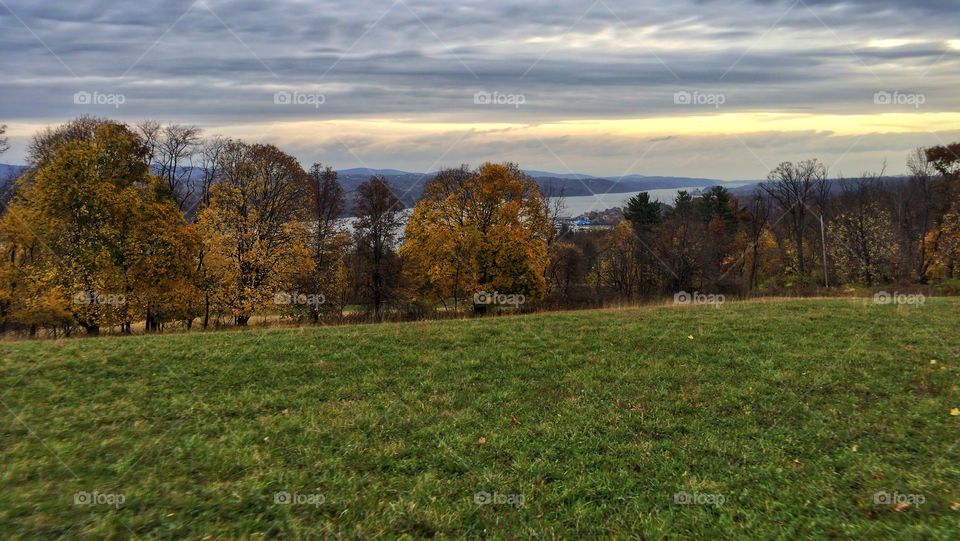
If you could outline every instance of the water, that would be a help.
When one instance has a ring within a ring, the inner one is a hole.
[[[564,197],[564,207],[560,213],[560,217],[572,218],[593,211],[600,211],[616,207],[624,207],[629,199],[642,192],[636,192],[612,193],[587,196]],[[692,187],[678,187],[680,188],[646,190],[654,200],[663,203],[672,204],[678,192],[684,190],[691,192],[704,188]],[[339,221],[344,230],[352,232],[355,218],[344,218]],[[407,208],[404,212],[404,223],[413,210]],[[734,182],[727,187],[735,187]],[[555,201],[556,197],[550,200]]]
[[[591,211],[600,211],[616,207],[624,207],[629,199],[642,192],[628,192],[624,193],[614,193],[568,197],[564,198],[564,207],[560,214],[561,217],[576,217]],[[652,199],[662,203],[672,203],[679,191],[684,190],[691,192],[699,188],[686,188],[645,190],[650,194]]]

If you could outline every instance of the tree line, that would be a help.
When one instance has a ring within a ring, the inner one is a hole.
[[[0,225],[0,331],[50,336],[99,333],[103,330],[157,332],[172,327],[246,326],[255,315],[298,322],[405,319],[554,306],[582,306],[656,298],[679,291],[706,291],[743,294],[882,283],[947,283],[956,277],[960,245],[960,205],[956,205],[960,144],[917,151],[908,158],[909,178],[889,180],[881,173],[848,180],[831,180],[818,160],[780,164],[753,195],[739,199],[720,186],[696,195],[681,191],[672,205],[659,204],[643,192],[629,201],[622,221],[608,231],[573,232],[555,226],[558,207],[516,164],[492,164],[443,170],[429,180],[420,201],[408,212],[385,179],[375,175],[347,195],[333,169],[318,163],[304,169],[295,158],[272,145],[204,135],[197,127],[148,121],[133,126],[106,119],[84,117],[36,133],[27,147],[27,168],[5,198]],[[0,131],[0,150],[7,147]]]
[[[623,211],[624,220],[607,233],[574,232],[551,248],[551,261],[547,273],[558,304],[593,304],[598,299],[636,299],[680,292],[696,292],[734,294],[813,294],[831,290],[899,284],[959,293],[960,205],[957,198],[960,173],[960,144],[915,150],[907,159],[908,176],[887,178],[882,171],[853,178],[831,179],[825,166],[816,159],[779,164],[757,188],[738,198],[719,185],[696,195],[681,190],[671,205],[657,203],[644,192],[630,199]]]

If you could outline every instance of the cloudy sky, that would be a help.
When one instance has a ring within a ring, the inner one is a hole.
[[[0,160],[20,164],[26,139],[38,129],[86,113],[134,122],[146,118],[195,124],[209,132],[276,144],[308,164],[317,160],[340,168],[363,166],[421,171],[462,163],[512,160],[529,169],[609,175],[636,174],[694,176],[734,180],[761,178],[780,161],[819,157],[839,176],[882,169],[899,174],[909,149],[960,140],[960,15],[955,0],[595,0],[464,0],[357,0],[334,2],[294,0],[135,0],[103,1],[0,0],[0,123],[7,123],[13,149]]]

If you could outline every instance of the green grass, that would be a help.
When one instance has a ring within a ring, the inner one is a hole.
[[[641,308],[457,321],[136,337],[0,343],[0,538],[386,538],[742,538],[958,539],[960,484],[960,417],[948,413],[960,405],[960,299],[930,299],[921,307],[875,306],[868,301],[843,299],[730,303],[720,307]],[[877,491],[922,496],[926,502],[900,510],[873,502]],[[121,507],[73,504],[77,491],[124,495]],[[476,492],[523,495],[523,506],[475,504]],[[279,492],[324,495],[319,505],[274,503]],[[678,491],[726,500],[722,505],[676,505]]]

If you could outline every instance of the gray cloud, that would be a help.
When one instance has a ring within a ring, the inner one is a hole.
[[[636,118],[686,114],[671,101],[674,91],[697,90],[725,93],[724,111],[796,111],[837,114],[878,112],[871,98],[879,90],[924,92],[927,112],[960,110],[957,88],[960,51],[947,47],[959,20],[953,2],[933,0],[904,3],[893,0],[725,0],[679,0],[670,3],[607,0],[595,3],[565,0],[525,2],[424,0],[335,2],[188,0],[54,1],[6,0],[9,11],[0,7],[0,41],[3,45],[3,77],[0,81],[0,120],[9,123],[54,123],[88,112],[134,121],[147,117],[224,127],[240,123],[369,118],[406,118],[466,122],[536,123],[583,118]],[[357,143],[354,153],[376,166],[399,166],[412,155],[439,154],[431,138],[388,145],[343,133],[341,139]],[[569,154],[568,164],[596,168],[597,158],[635,152],[635,142],[569,140],[552,141]],[[479,90],[525,94],[523,108],[477,108],[472,95]],[[327,100],[321,108],[275,106],[272,94],[279,90],[323,93]],[[76,106],[72,95],[78,91],[122,93],[127,100],[121,108]],[[355,156],[333,148],[310,148],[293,141],[304,159],[328,159],[314,154],[323,150],[355,164]],[[519,145],[512,141],[506,150],[520,159],[539,159],[540,143]],[[456,156],[493,158],[505,148],[486,142]],[[899,150],[916,137],[887,135],[882,139]],[[740,169],[731,166],[713,174],[740,175]],[[726,149],[732,142],[710,139],[710,144]],[[816,147],[817,134],[799,134]],[[682,147],[687,138],[677,137],[667,142]]]

